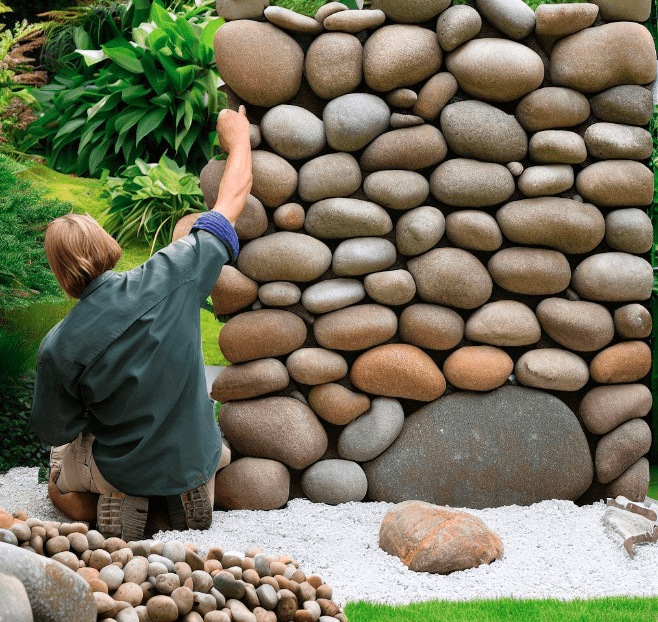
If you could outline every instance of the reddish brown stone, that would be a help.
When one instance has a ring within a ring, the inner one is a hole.
[[[341,385],[334,383],[330,383],[313,387],[308,396],[309,404],[316,414],[324,420],[337,425],[346,425],[370,408],[370,401],[367,396],[356,393]]]
[[[579,412],[583,422],[589,431],[595,434],[605,434],[626,421],[632,419],[646,416],[651,408],[652,404],[652,393],[644,384],[624,384],[610,386],[598,386],[589,391],[583,398],[580,404]]]
[[[610,346],[596,355],[590,365],[590,375],[596,382],[609,384],[618,383],[631,383],[641,379],[651,370],[651,350],[645,342],[637,341],[629,341]]]
[[[246,307],[256,301],[258,294],[258,284],[231,266],[224,265],[221,270],[220,275],[211,292],[211,297],[213,305],[215,316],[228,315],[240,310]]]
[[[261,359],[245,363],[232,365],[222,368],[212,384],[211,398],[222,403],[233,400],[247,399],[268,393],[285,389],[289,382],[289,376],[286,367],[279,361],[275,359]]]
[[[487,391],[492,390],[504,384],[512,372],[514,364],[510,356],[501,349],[489,346],[468,346],[459,349],[452,353],[444,362],[443,371],[447,381],[455,387],[466,390],[481,391]]]
[[[288,500],[290,477],[288,469],[282,463],[272,460],[246,457],[235,461],[218,472],[215,482],[215,502],[217,506],[232,510],[244,509],[253,510],[270,510],[282,507]]]
[[[99,495],[89,492],[71,492],[62,494],[50,478],[48,486],[48,494],[50,499],[55,507],[62,511],[70,518],[77,521],[84,521],[88,522],[96,519],[97,504]]]
[[[632,419],[619,426],[601,438],[596,447],[595,454],[595,468],[598,481],[605,484],[617,478],[627,469],[639,460],[649,449],[651,445],[651,430],[646,422],[640,419]]]

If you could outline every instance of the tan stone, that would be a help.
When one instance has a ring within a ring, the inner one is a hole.
[[[418,96],[416,92],[408,88],[400,88],[392,91],[386,95],[386,102],[390,105],[399,108],[409,108],[413,106],[417,100]]]
[[[565,290],[568,286],[571,279],[571,272],[569,264],[565,256],[560,252],[551,250],[519,247],[511,247],[499,251],[491,257],[487,265],[489,272],[496,283],[501,287],[515,293],[534,295],[551,295]]]
[[[302,305],[310,312],[316,314],[321,313],[325,313],[346,307],[361,301],[365,296],[366,292],[362,282],[356,279],[349,279],[335,278],[319,282],[305,289],[302,295]]]
[[[432,248],[442,238],[445,228],[445,218],[439,209],[429,206],[421,206],[405,213],[398,220],[395,231],[397,250],[404,255],[418,255]]]
[[[238,270],[230,266],[223,266],[219,277],[211,291],[211,295],[215,316],[229,315],[246,307],[256,301],[258,290],[258,284]]]
[[[337,381],[347,375],[348,369],[347,363],[341,355],[335,352],[321,348],[302,348],[291,353],[286,360],[286,366],[292,379],[303,384],[312,385],[323,384]]]
[[[358,276],[387,269],[395,263],[397,256],[395,245],[388,240],[380,237],[361,237],[342,241],[335,249],[332,261],[332,270],[336,276]]]
[[[573,127],[586,121],[590,113],[590,105],[588,99],[582,94],[575,90],[559,87],[544,87],[534,91],[522,99],[517,106],[515,115],[520,124],[528,131],[537,131],[563,127]]]
[[[273,219],[276,226],[287,231],[297,231],[303,227],[305,218],[305,213],[304,209],[300,204],[294,203],[289,203],[281,206],[276,209],[273,215]]]
[[[215,480],[215,505],[230,510],[272,510],[282,507],[288,500],[290,477],[288,469],[281,463],[277,461],[257,458],[246,457],[241,458],[219,471]]]
[[[653,112],[653,99],[651,90],[638,85],[622,85],[603,91],[591,99],[592,112],[599,119],[603,121],[636,125],[648,125]]]
[[[519,382],[524,385],[541,389],[560,391],[576,391],[584,387],[589,378],[589,370],[586,362],[574,353],[555,348],[545,348],[528,351],[519,358],[515,365],[514,372]]]
[[[262,135],[275,152],[288,160],[304,160],[317,155],[326,146],[326,137],[323,121],[309,110],[297,105],[282,104],[269,109],[262,118],[260,125]],[[308,17],[314,24],[318,23]]]
[[[652,318],[650,312],[641,304],[635,303],[622,306],[615,310],[614,315],[614,320],[615,328],[620,337],[627,339],[642,339],[650,336],[652,332]]]
[[[376,347],[360,355],[353,364],[350,374],[350,378],[354,386],[367,393],[423,401],[432,401],[441,396],[446,388],[444,376],[431,358],[417,347],[405,344],[389,344]]]
[[[574,172],[572,166],[565,164],[553,164],[549,165],[528,167],[522,173],[517,182],[519,190],[525,195],[529,197],[537,197],[562,193],[570,189],[574,183]]]
[[[599,440],[595,452],[595,462],[596,476],[599,482],[608,483],[620,476],[625,470],[637,462],[649,449],[651,445],[651,430],[646,422],[640,419],[633,419],[624,423],[607,434]]]
[[[634,502],[640,502],[645,499],[650,481],[650,468],[649,461],[645,458],[640,458],[637,462],[627,469],[619,476],[610,482],[602,486],[602,491],[592,500],[597,500],[611,498],[615,498],[621,495]]]
[[[616,383],[628,383],[635,382],[645,377],[651,369],[651,350],[645,342],[639,341],[627,341],[610,346],[596,355],[590,365],[590,373],[596,382],[609,384]]]
[[[447,357],[443,365],[443,372],[447,381],[452,385],[460,389],[476,391],[487,391],[492,390],[504,384],[512,372],[514,364],[510,356],[503,350],[489,346],[467,346],[458,349]]]
[[[296,190],[298,179],[297,171],[282,157],[274,153],[260,150],[252,151],[252,194],[268,207],[278,207],[287,201]]]
[[[607,21],[629,21],[644,22],[648,20],[651,12],[651,0],[592,0],[593,4],[597,5],[600,9],[602,18]]]
[[[392,230],[393,226],[390,216],[381,206],[376,203],[353,198],[328,198],[315,203],[308,209],[305,221],[305,229],[312,237],[326,239],[342,239],[369,236],[384,236]]]
[[[644,210],[633,208],[625,208],[609,212],[606,216],[606,243],[615,250],[636,254],[646,253],[651,249],[653,242],[653,228],[651,220]]]
[[[400,337],[402,341],[427,349],[438,350],[448,350],[453,348],[462,340],[464,333],[464,321],[456,312],[450,309],[436,305],[424,304],[415,304],[405,308],[400,316],[399,325]]]
[[[369,199],[382,206],[392,209],[404,210],[416,207],[423,203],[429,194],[429,183],[422,175],[413,171],[402,170],[392,171],[380,171],[372,173],[365,178],[363,188]]]
[[[320,23],[313,18],[298,13],[292,10],[279,6],[270,6],[265,8],[264,13],[267,20],[280,28],[300,33],[314,35],[321,33],[323,29]]]
[[[437,33],[439,42],[444,51],[451,51],[477,35],[480,31],[482,24],[482,20],[478,12],[473,7],[466,5],[454,5],[442,12],[437,21]]]
[[[311,88],[318,96],[327,99],[331,99],[354,91],[361,81],[363,73],[362,69],[363,49],[358,39],[352,35],[340,32],[332,32],[323,34],[316,38],[309,47],[305,59],[305,74]]]
[[[337,425],[346,425],[370,408],[370,399],[366,396],[352,391],[346,387],[335,383],[314,386],[308,394],[309,404],[316,414],[327,422]]]
[[[584,139],[591,156],[600,159],[626,159],[643,160],[650,157],[652,150],[652,136],[647,130],[638,127],[620,124],[602,122],[590,125],[585,132]]]
[[[590,26],[595,22],[598,14],[598,7],[592,4],[560,4],[556,5],[540,4],[535,10],[536,25],[535,30],[536,35],[545,36],[563,37],[573,34]]]
[[[416,292],[416,287],[415,282],[410,273],[405,270],[394,270],[390,271],[368,274],[364,280],[364,284],[367,294],[375,301],[381,304],[389,306],[395,306],[408,303],[414,296]]]
[[[482,211],[472,210],[459,210],[447,215],[445,229],[446,235],[453,245],[469,250],[484,251],[495,251],[501,246],[503,238],[500,228],[494,217]]]
[[[436,119],[449,101],[456,94],[458,87],[458,83],[452,74],[448,72],[443,72],[435,75],[426,82],[418,93],[418,98],[413,107],[413,112],[424,120],[429,121]]]
[[[341,31],[351,33],[358,33],[364,30],[380,26],[385,20],[386,16],[381,10],[375,9],[366,11],[358,10],[350,10],[338,12],[328,16],[323,21],[323,25],[327,30],[334,31]]]
[[[301,299],[301,291],[297,285],[287,282],[281,281],[279,282],[271,282],[260,286],[258,294],[260,301],[264,306],[277,307],[286,307],[294,305]]]
[[[349,351],[362,350],[384,342],[392,338],[397,330],[397,317],[392,310],[380,305],[364,304],[337,310],[316,319],[313,325],[313,333],[318,343],[324,348]]]
[[[358,163],[354,157],[347,153],[342,152],[324,155],[307,162],[299,170],[299,194],[302,201],[313,202],[328,198],[341,197],[346,197],[357,191],[361,184],[362,178]]]
[[[328,3],[321,6],[318,10],[315,15],[315,19],[321,23],[329,16],[335,13],[342,11],[348,10],[348,8],[344,3],[333,1]]]
[[[587,157],[587,149],[584,141],[581,136],[574,132],[563,130],[544,130],[536,133],[530,138],[529,145],[529,156],[535,162],[548,164],[552,163],[579,164],[583,162]]]
[[[584,424],[591,433],[601,435],[609,432],[626,421],[631,419],[645,417],[650,411],[653,402],[651,391],[644,384],[622,384],[611,386],[599,386],[592,389],[583,397],[579,407],[579,413]]]
[[[510,300],[500,300],[483,305],[468,318],[465,328],[465,335],[468,340],[486,343],[490,345],[510,347],[528,345],[535,343],[541,338],[541,328],[536,316],[530,308],[521,302]]]
[[[418,23],[427,21],[432,19],[445,10],[450,4],[450,0],[407,0],[403,3],[398,0],[373,0],[370,5],[376,9],[381,9],[391,21],[401,23]]]
[[[227,401],[245,399],[284,389],[288,386],[289,380],[288,372],[283,364],[275,359],[263,359],[240,364],[232,365],[222,369],[213,382],[211,392],[211,398],[223,403]]]

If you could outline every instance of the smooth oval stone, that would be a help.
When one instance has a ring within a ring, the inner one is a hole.
[[[215,316],[231,314],[244,308],[257,300],[258,284],[231,266],[226,265],[222,267],[219,278],[216,282],[211,292],[211,297],[213,305]]]
[[[510,162],[506,164],[506,166],[513,176],[518,177],[523,173],[524,167],[520,162]]]
[[[326,451],[328,440],[323,427],[311,409],[300,401],[290,397],[270,397],[261,399],[229,402],[222,404],[218,416],[222,432],[233,447],[242,455],[277,460],[296,470],[303,469],[318,460]]]
[[[284,307],[296,304],[301,299],[301,291],[295,284],[287,282],[273,282],[262,285],[259,289],[259,298],[265,306]]]
[[[590,105],[587,97],[575,90],[554,86],[537,89],[524,97],[517,106],[515,116],[525,130],[534,132],[544,130],[563,127],[572,127],[580,124],[587,120],[590,114]]]
[[[421,174],[406,170],[386,170],[372,173],[365,178],[363,185],[366,195],[374,202],[391,209],[405,210],[416,207],[423,203],[429,194],[429,183]]]
[[[558,41],[553,48],[550,59],[550,77],[553,84],[573,88],[585,93],[595,93],[619,85],[633,84],[640,85],[652,82],[656,77],[656,52],[652,37],[648,29],[639,24],[627,22],[617,22],[586,29]]]
[[[632,126],[602,122],[590,125],[585,132],[584,138],[589,154],[600,159],[627,159],[642,160],[650,157],[653,147],[651,134],[643,128]]]
[[[262,140],[262,136],[260,131],[260,127],[256,124],[250,124],[250,145],[252,150],[257,148],[260,144]]]
[[[438,15],[446,9],[450,4],[450,0],[405,0],[403,3],[398,0],[372,0],[371,6],[384,12],[387,18],[394,22],[403,23],[420,23],[430,20]]]
[[[560,391],[576,391],[584,387],[589,378],[589,370],[586,362],[576,354],[558,348],[544,348],[529,351],[523,354],[516,362],[514,372],[519,382],[524,385],[541,389]]]
[[[302,228],[305,220],[305,213],[304,209],[300,204],[294,203],[289,203],[281,206],[276,209],[273,215],[273,219],[276,226],[287,231],[296,231]]]
[[[594,23],[598,15],[598,7],[591,4],[568,4],[558,5],[540,4],[535,10],[536,25],[535,30],[536,35],[562,37],[572,34],[590,26]]]
[[[357,303],[365,297],[365,289],[361,281],[354,279],[337,278],[320,282],[304,290],[302,297],[302,304],[310,313],[325,313],[339,309]]]
[[[117,590],[124,581],[124,573],[122,569],[110,564],[100,570],[98,578],[105,583],[110,591]]]
[[[373,171],[395,169],[418,170],[436,164],[445,158],[447,151],[447,146],[441,132],[432,125],[425,124],[420,126],[399,129],[388,132],[376,138],[363,152],[360,159],[360,166],[365,171]]]
[[[602,18],[607,21],[631,21],[644,22],[648,20],[651,12],[651,0],[637,0],[632,2],[627,0],[594,0],[594,4],[600,8]]]
[[[497,346],[511,347],[528,345],[538,342],[541,336],[541,327],[534,312],[527,306],[521,302],[510,300],[501,300],[485,304],[468,318],[465,328],[465,335],[468,340],[475,341]]]
[[[639,339],[647,337],[652,334],[652,318],[650,313],[645,307],[638,303],[634,303],[620,307],[614,311],[614,320],[615,328],[620,337],[627,339]]]
[[[605,219],[599,210],[593,205],[562,198],[548,197],[541,197],[510,202],[496,212],[496,219],[504,235],[513,242],[553,247],[565,253],[585,253],[591,251],[602,241],[605,234]]]
[[[309,385],[323,384],[336,381],[346,376],[348,369],[345,359],[339,353],[321,348],[302,348],[291,353],[286,360],[286,366],[291,378],[297,382]]]
[[[394,245],[386,239],[371,237],[346,240],[340,243],[334,252],[332,263],[332,270],[338,276],[356,276],[386,269],[394,264],[396,259],[396,250]]]
[[[252,398],[268,393],[285,389],[288,385],[289,381],[288,373],[284,365],[278,360],[269,358],[228,366],[222,369],[213,382],[210,395],[212,399],[223,403],[228,401]]]
[[[323,118],[328,144],[338,151],[355,151],[361,149],[388,128],[390,115],[390,111],[386,103],[380,98],[374,95],[363,93],[351,93],[332,100],[326,106],[323,113]]]
[[[313,325],[314,336],[319,344],[323,347],[329,349],[353,351],[366,349],[389,340],[394,336],[398,325],[397,317],[391,309],[380,305],[370,304],[363,304],[342,309],[332,312],[317,318]]]
[[[416,287],[414,279],[408,271],[402,269],[371,274],[367,275],[364,280],[365,289],[370,298],[383,305],[394,306],[405,304],[413,298],[416,292]]]
[[[528,139],[526,133],[514,117],[491,105],[475,100],[467,100],[450,104],[443,109],[440,119],[441,129],[449,146],[460,156],[505,164],[513,160],[521,160],[527,155]]]
[[[309,47],[306,54],[304,68],[306,77],[311,88],[315,94],[324,99],[332,99],[351,92],[357,88],[362,79],[363,50],[360,42],[355,36],[345,33],[333,32],[323,34],[316,38]]]
[[[481,99],[500,102],[513,101],[538,88],[544,79],[544,67],[540,56],[529,48],[519,43],[502,39],[483,38],[469,41],[448,55],[446,59],[446,67],[456,78],[461,88],[470,95]]]
[[[574,270],[572,286],[580,296],[593,300],[616,302],[623,302],[637,300],[647,300],[651,295],[653,280],[653,271],[649,263],[643,259],[626,253],[615,252],[592,255],[583,260]]]
[[[257,281],[281,281],[306,282],[314,280],[326,272],[331,263],[331,250],[322,242],[304,234],[291,232],[277,232],[270,235],[251,241],[241,249],[237,264],[239,270],[249,277]]]
[[[485,251],[495,251],[501,246],[503,238],[500,228],[494,217],[484,212],[475,210],[461,210],[450,213],[445,221],[445,234],[453,245],[470,250]]]
[[[418,83],[437,72],[441,66],[442,54],[435,32],[418,26],[395,24],[377,29],[366,41],[363,51],[363,68],[364,78],[369,87],[376,91],[384,92]]]
[[[309,404],[315,413],[322,419],[332,424],[339,425],[346,425],[365,412],[370,408],[370,399],[366,396],[352,391],[346,387],[335,383],[315,385],[309,393],[308,398]]]
[[[348,7],[344,4],[340,2],[334,1],[323,5],[318,9],[315,15],[316,20],[321,23],[329,16],[335,13],[342,11],[348,10]]]
[[[646,496],[646,491],[650,482],[650,468],[649,461],[645,458],[641,458],[611,482],[607,484],[603,485],[603,494],[599,493],[592,498],[615,498],[621,495],[635,502],[641,502]]]
[[[286,504],[289,495],[290,475],[288,469],[281,462],[259,458],[244,457],[230,464],[217,473],[215,485],[215,502],[218,506],[231,510],[271,510],[280,508]]]
[[[244,209],[238,218],[234,226],[237,235],[240,240],[250,240],[261,236],[266,230],[268,225],[266,213],[262,203],[255,197],[250,194],[247,198]]]
[[[442,238],[445,228],[445,219],[439,209],[429,206],[422,206],[407,212],[400,217],[396,225],[396,244],[399,252],[408,256],[421,254],[434,246]]]
[[[362,468],[355,462],[347,460],[330,459],[321,461],[308,468],[302,475],[301,484],[304,495],[313,502],[334,505],[342,503],[361,501],[365,497],[367,490],[367,480]]]
[[[524,38],[533,32],[535,25],[535,12],[522,0],[476,0],[476,6],[478,11],[497,29],[512,39],[519,40]]]
[[[500,287],[515,293],[533,295],[551,295],[565,290],[569,285],[571,278],[571,272],[569,264],[565,256],[558,251],[520,247],[511,247],[499,251],[490,258],[487,266],[492,278]]]
[[[560,298],[548,298],[541,301],[536,309],[537,318],[545,332],[557,343],[572,350],[588,352],[598,350],[606,346],[614,336],[614,326],[612,317],[607,309],[599,304],[582,301],[572,301]]]
[[[8,529],[0,528],[0,542],[12,545],[14,546],[18,546],[18,539],[14,533]],[[57,552],[51,553],[51,557],[53,554],[57,554]]]
[[[598,442],[595,452],[595,464],[597,480],[602,483],[607,483],[617,478],[649,451],[651,444],[651,430],[647,423],[640,419],[633,419],[624,423],[607,434]]]
[[[270,152],[258,150],[252,152],[252,194],[268,207],[278,207],[287,201],[295,191],[297,187],[298,176],[296,170],[284,159],[278,155]]]
[[[515,189],[514,179],[510,171],[503,165],[462,158],[455,158],[447,161],[438,166],[430,177],[430,189],[436,199],[449,205],[460,207],[481,207],[492,206],[503,202],[510,198]]]
[[[340,434],[337,449],[341,458],[358,462],[364,462],[375,458],[388,448],[397,437],[402,429],[404,421],[404,412],[400,403],[395,399],[384,397],[377,397],[372,400],[369,410],[347,425]]]
[[[583,397],[579,407],[579,413],[587,429],[594,434],[605,434],[626,421],[646,416],[650,411],[653,401],[651,391],[643,384],[626,384],[611,386],[599,386],[592,389]]]
[[[605,218],[606,228],[606,243],[615,250],[637,254],[649,252],[653,243],[653,228],[650,217],[642,210],[635,207],[610,211]]]
[[[595,381],[603,384],[624,383],[636,382],[648,374],[651,368],[651,351],[648,345],[642,341],[627,341],[610,346],[596,355],[590,365],[590,373]]]
[[[408,261],[407,267],[416,282],[419,297],[425,301],[467,309],[473,309],[485,303],[491,295],[492,289],[492,282],[488,272],[476,257],[464,250],[453,248],[441,248],[432,250],[425,254]]]
[[[591,99],[592,112],[598,119],[609,122],[636,125],[648,125],[653,113],[653,98],[650,90],[642,86],[629,84],[613,87],[598,94]]]
[[[307,333],[303,320],[294,314],[287,311],[268,309],[263,309],[242,313],[231,318],[222,328],[219,335],[219,347],[227,361],[234,363],[240,363],[256,359],[280,356],[288,353],[298,348],[304,343]],[[245,335],[249,335],[249,339],[245,339]]]
[[[409,114],[405,114],[393,113],[390,119],[390,125],[392,129],[397,129],[410,127],[424,124],[424,120],[420,117],[413,115]]]
[[[529,156],[535,162],[548,164],[552,163],[575,164],[581,164],[587,157],[587,148],[582,137],[574,132],[563,130],[544,130],[536,133],[530,138],[529,145]]]
[[[357,161],[351,154],[341,152],[324,155],[314,159],[304,164],[299,171],[299,194],[302,201],[313,202],[332,197],[345,197],[351,195],[359,189],[362,179],[361,172]]]
[[[402,341],[427,349],[438,350],[447,350],[457,346],[464,336],[464,321],[454,310],[436,305],[426,304],[415,304],[405,308],[400,316],[399,324],[400,336]]]
[[[260,603],[263,608],[267,610],[271,610],[275,609],[278,602],[277,592],[271,585],[267,584],[262,584],[256,589],[259,599]]]
[[[278,105],[294,97],[301,85],[304,56],[302,49],[296,41],[274,25],[250,20],[238,20],[225,24],[226,28],[217,30],[214,39],[215,60],[219,72],[226,84],[236,93],[239,98],[257,106],[269,107]]]
[[[469,391],[490,391],[503,385],[507,380],[512,372],[514,364],[510,356],[501,349],[489,346],[467,346],[458,349],[448,356],[443,365],[443,372],[448,382],[457,388]]]
[[[409,88],[399,88],[401,89],[396,89],[387,94],[385,98],[387,103],[392,106],[399,108],[409,108],[413,106],[417,100],[417,93]]]
[[[318,238],[333,239],[351,238],[367,236],[383,236],[390,232],[393,226],[390,216],[384,209],[375,203],[351,198],[328,198],[313,204],[307,211],[305,222],[305,229],[311,235]]]
[[[269,22],[281,28],[295,32],[309,34],[317,34],[321,33],[323,29],[321,24],[313,18],[295,12],[295,11],[278,6],[269,6],[264,9],[264,15]]]
[[[149,564],[147,559],[141,556],[136,556],[125,565],[123,569],[124,573],[124,578],[127,583],[133,583],[140,584],[147,580],[148,574]]]
[[[357,10],[351,10],[338,12],[331,15],[324,19],[323,25],[327,30],[336,31],[341,31],[351,33],[358,33],[366,29],[375,28],[381,25],[385,21],[386,15],[380,10],[376,9],[367,11]]]
[[[369,350],[358,357],[354,363],[350,372],[350,381],[358,388],[370,394],[422,401],[433,401],[444,393],[446,386],[444,376],[431,358],[420,349],[412,345],[402,344],[387,344]]]
[[[422,87],[418,95],[418,99],[414,106],[413,112],[425,121],[430,121],[435,119],[457,92],[458,84],[453,75],[448,72],[442,72],[431,77]]]
[[[516,504],[529,505],[547,499],[578,499],[592,483],[593,470],[592,459],[584,433],[575,415],[562,401],[547,393],[520,387],[505,386],[489,393],[454,393],[425,406],[406,418],[402,432],[395,442],[381,455],[363,466],[369,482],[369,499],[398,503],[411,498],[453,507],[486,508]],[[469,447],[478,447],[477,460]]]
[[[217,0],[215,4],[216,10],[218,15],[228,21],[242,19],[259,19],[263,17],[264,9],[269,4],[269,0],[250,0],[246,1],[234,0]]]
[[[574,173],[573,169],[570,165],[562,164],[551,164],[553,165],[535,166],[526,168],[518,179],[518,187],[521,192],[529,197],[537,197],[558,194],[564,192],[573,186],[574,182]]]
[[[473,7],[466,5],[454,5],[442,12],[437,21],[437,34],[440,46],[446,51],[451,51],[477,35],[480,31],[482,24],[482,20],[479,13]]]
[[[323,122],[311,112],[301,107],[283,104],[270,109],[263,117],[260,126],[263,137],[276,152],[285,158],[295,160],[313,157],[324,148],[326,142],[324,126]]]

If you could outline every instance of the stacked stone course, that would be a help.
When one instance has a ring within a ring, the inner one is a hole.
[[[239,457],[218,479],[217,502],[225,507],[280,507],[288,497],[303,495],[317,502],[422,500],[436,504],[477,508],[558,498],[583,501],[620,495],[639,501],[646,492],[651,434],[648,423],[651,317],[647,308],[654,277],[648,258],[654,234],[646,210],[653,197],[653,177],[648,167],[652,97],[646,86],[656,78],[656,54],[651,34],[639,22],[648,18],[649,1],[601,0],[586,4],[542,5],[534,13],[520,0],[476,0],[473,7],[442,0],[373,0],[371,10],[353,11],[335,2],[322,7],[315,21],[277,7],[267,7],[258,19],[239,19],[238,2],[217,0],[218,13],[230,19],[215,37],[216,61],[232,106],[245,103],[253,129],[253,186],[247,209],[235,226],[243,246],[235,268],[225,266],[212,294],[216,315],[231,315],[219,336],[220,349],[233,365],[216,378],[211,397],[222,402],[218,422]],[[225,164],[213,159],[200,175],[207,205],[213,205]]]

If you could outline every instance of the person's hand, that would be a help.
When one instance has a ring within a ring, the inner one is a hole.
[[[238,113],[229,109],[224,109],[219,112],[217,123],[217,134],[222,150],[228,153],[233,146],[241,144],[250,144],[250,125],[246,115],[246,111],[245,106],[241,105]]]

